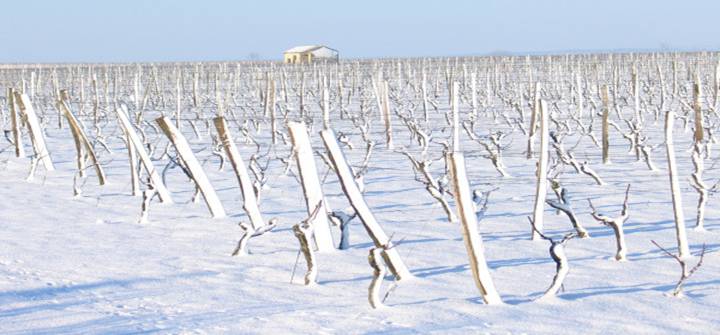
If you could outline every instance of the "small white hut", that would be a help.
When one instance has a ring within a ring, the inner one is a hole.
[[[310,63],[318,61],[324,61],[337,62],[339,59],[339,52],[336,50],[323,45],[313,45],[309,46],[298,46],[285,51],[284,54],[284,63],[293,64]]]

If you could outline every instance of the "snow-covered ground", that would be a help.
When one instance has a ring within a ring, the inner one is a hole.
[[[535,161],[524,158],[526,139],[519,131],[512,132],[504,159],[512,178],[500,178],[477,144],[462,134],[472,189],[493,190],[487,212],[479,227],[495,284],[506,304],[495,306],[484,305],[473,282],[459,224],[448,223],[441,208],[415,179],[408,159],[377,144],[366,179],[365,197],[380,224],[391,237],[415,278],[396,284],[387,276],[382,292],[390,291],[383,309],[372,310],[366,298],[372,272],[366,257],[373,243],[358,220],[352,221],[350,249],[318,254],[319,270],[318,285],[302,286],[305,263],[301,256],[291,282],[299,247],[290,227],[307,216],[302,190],[293,175],[283,175],[284,166],[277,159],[270,163],[268,188],[262,191],[260,208],[266,220],[276,216],[281,224],[273,231],[250,240],[250,256],[230,257],[241,233],[237,223],[246,219],[237,182],[229,164],[221,172],[209,149],[210,137],[196,138],[187,124],[183,130],[196,151],[229,216],[212,220],[203,202],[192,203],[194,188],[178,168],[168,171],[168,185],[176,204],[151,203],[149,223],[138,223],[142,198],[131,196],[127,154],[120,138],[107,135],[113,153],[100,152],[110,183],[100,188],[90,169],[81,196],[72,197],[75,149],[69,129],[46,124],[46,139],[57,171],[46,173],[40,168],[33,181],[26,181],[30,160],[14,158],[9,150],[2,153],[0,169],[0,333],[6,334],[117,333],[297,333],[320,334],[365,333],[487,333],[491,334],[582,333],[712,334],[720,330],[720,222],[717,198],[709,199],[705,232],[693,232],[696,194],[687,181],[692,170],[689,148],[692,131],[683,132],[681,122],[675,131],[689,241],[694,254],[706,243],[705,263],[686,284],[684,298],[669,296],[681,272],[678,264],[651,244],[652,239],[672,251],[677,249],[664,146],[655,150],[653,160],[660,169],[653,173],[627,153],[627,141],[613,132],[610,165],[600,165],[600,151],[586,138],[574,151],[578,158],[587,159],[608,185],[596,186],[590,178],[567,169],[561,179],[573,196],[576,211],[593,238],[568,241],[567,250],[571,269],[559,296],[542,302],[535,301],[549,285],[556,270],[545,241],[530,241],[530,227],[526,218],[534,206]],[[615,242],[612,230],[595,222],[588,213],[587,197],[602,211],[613,216],[619,214],[626,184],[631,182],[630,217],[625,228],[629,250],[627,263],[614,261]],[[572,230],[567,218],[548,208],[545,212],[546,234],[557,238]],[[322,186],[332,209],[349,207],[336,178],[331,172]],[[335,128],[350,134],[357,147],[362,147],[358,132],[347,120],[332,120]],[[484,116],[477,125],[481,134],[508,126]],[[663,143],[662,120],[655,123],[649,118],[651,143]],[[705,177],[710,184],[720,177],[713,163],[718,155],[714,152]],[[396,146],[411,146],[406,130],[396,127]],[[362,160],[363,149],[344,150],[353,164]],[[235,138],[246,161],[254,149]],[[113,115],[104,132],[119,135]],[[316,154],[316,161],[321,179],[328,169]],[[317,149],[323,148],[316,129],[311,139]],[[374,137],[382,142],[381,126],[377,122]],[[439,145],[430,151],[437,157]],[[340,233],[333,227],[336,243]],[[168,161],[155,162],[162,168]],[[437,125],[445,120],[438,114]]]

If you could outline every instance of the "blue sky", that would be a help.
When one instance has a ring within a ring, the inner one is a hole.
[[[412,1],[370,0],[238,1],[224,0],[132,0],[112,1],[90,0],[24,0],[3,2],[0,23],[0,62],[93,62],[231,60],[247,59],[252,55],[265,59],[278,59],[284,49],[297,45],[325,44],[338,49],[343,57],[391,57],[476,55],[497,52],[544,52],[578,50],[682,49],[720,50],[720,1],[714,0],[538,0]]]

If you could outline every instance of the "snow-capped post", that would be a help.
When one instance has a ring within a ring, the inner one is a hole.
[[[16,157],[21,158],[25,158],[25,153],[24,148],[22,143],[21,122],[20,111],[15,100],[15,92],[13,88],[7,88],[7,100],[8,110],[10,114],[11,118],[12,133],[15,150]]]
[[[675,118],[673,110],[669,109],[666,113],[665,128],[665,140],[668,165],[668,172],[670,183],[676,231],[676,235],[679,253],[679,258],[684,258],[690,255],[687,239],[683,209],[681,192],[678,180],[678,174],[676,164],[673,139],[674,118]]]
[[[629,192],[631,186],[629,183],[625,193],[625,197],[622,210],[621,215],[615,218],[611,218],[602,214],[598,213],[589,198],[588,203],[592,210],[591,214],[595,220],[604,225],[612,228],[615,233],[617,250],[615,258],[618,261],[627,261],[627,251],[624,234],[624,223],[629,219],[629,206],[628,202]]]
[[[105,185],[106,181],[105,173],[98,161],[94,150],[84,130],[76,118],[70,110],[66,102],[62,100],[58,100],[56,103],[57,108],[63,111],[71,128],[73,136],[75,140],[78,160],[78,167],[81,172],[84,168],[84,160],[83,149],[87,154],[91,160],[97,176],[100,185]]]
[[[609,90],[607,85],[603,85],[601,91],[601,97],[603,106],[602,115],[602,156],[603,164],[610,164],[609,153],[609,114],[610,110],[609,101]]]
[[[237,178],[243,199],[243,208],[250,221],[252,228],[256,230],[264,226],[265,224],[258,206],[258,202],[246,167],[242,158],[233,140],[224,117],[215,117],[213,121],[223,146]]]
[[[334,245],[327,216],[327,210],[319,178],[318,177],[312,147],[305,124],[302,122],[289,122],[288,126],[293,146],[294,156],[295,156],[307,209],[308,214],[312,213],[318,203],[320,215],[314,215],[310,223],[313,228],[314,236],[318,251],[322,252],[334,250]]]
[[[532,231],[532,240],[537,240],[541,237],[536,232],[543,232],[544,219],[543,215],[547,189],[548,153],[549,140],[548,117],[549,112],[545,100],[539,100],[540,111],[540,154],[538,159],[536,175],[537,176],[537,180],[533,218],[534,228]]]
[[[495,288],[484,254],[482,239],[477,227],[477,219],[472,199],[468,180],[466,174],[464,157],[461,152],[453,152],[449,154],[449,162],[456,198],[458,215],[462,224],[462,232],[469,259],[471,269],[475,283],[480,292],[485,303],[490,304],[501,304],[502,300]]]
[[[368,289],[368,299],[372,308],[376,309],[384,306],[380,297],[380,291],[382,282],[386,272],[385,267],[383,263],[382,254],[384,250],[382,247],[376,247],[369,250],[368,261],[373,270],[373,277],[370,285]]]
[[[688,267],[687,258],[679,257],[673,254],[661,246],[652,239],[651,242],[669,256],[673,258],[678,262],[681,267],[681,276],[674,289],[672,294],[677,297],[682,296],[682,287],[686,280],[690,278],[701,266],[703,262],[706,250],[706,246],[707,245],[703,244],[699,259],[695,266],[691,268]]]
[[[565,245],[568,241],[576,236],[574,233],[568,233],[561,240],[557,241],[539,232],[536,233],[543,239],[549,241],[551,245],[549,249],[551,257],[556,262],[556,272],[551,285],[538,300],[542,300],[556,295],[561,288],[564,281],[569,271],[569,264],[565,250]],[[532,229],[535,230],[535,226],[530,217],[528,217]]]
[[[386,138],[387,149],[392,150],[394,147],[393,142],[392,129],[391,114],[389,102],[389,85],[387,80],[382,81],[382,108],[383,118],[385,126]]]
[[[128,117],[126,107],[123,105],[115,110],[118,117],[119,123],[125,134],[128,147],[132,146],[139,157],[142,164],[150,178],[152,184],[157,192],[161,202],[166,203],[173,203],[171,196],[157,170],[153,164],[151,159],[144,147],[143,143],[138,135],[135,131]],[[133,163],[134,161],[133,154],[130,152],[131,169],[134,169]]]
[[[533,107],[531,112],[530,125],[528,129],[528,135],[527,154],[526,158],[530,159],[533,157],[534,149],[534,145],[537,127],[537,118],[540,113],[540,85],[537,81],[535,84],[535,89]]]
[[[312,222],[319,216],[326,216],[322,213],[323,202],[321,199],[314,207],[314,209],[310,211],[308,218],[293,226],[292,229],[300,244],[300,252],[304,255],[308,269],[305,275],[304,280],[305,285],[312,285],[316,283],[317,275],[317,262],[315,254],[310,242],[312,238],[314,226]]]
[[[156,122],[173,145],[190,173],[192,179],[195,183],[197,187],[202,194],[208,208],[214,218],[222,218],[226,216],[223,206],[208,178],[203,170],[201,165],[195,156],[189,144],[183,135],[175,127],[172,122],[167,116],[156,118]]]
[[[374,243],[376,247],[384,247],[383,256],[391,271],[398,281],[413,277],[402,260],[399,254],[379,224],[365,201],[363,196],[355,182],[354,177],[348,164],[337,142],[334,132],[330,128],[320,132],[325,146],[329,154],[329,158],[340,181],[343,191],[363,224]]]
[[[459,101],[458,97],[459,93],[459,82],[452,82],[452,96],[451,100],[452,118],[452,127],[453,133],[452,152],[456,152],[460,151],[460,126],[459,105]]]
[[[34,150],[35,158],[41,162],[47,171],[54,171],[54,166],[46,146],[42,128],[28,95],[24,93],[14,92],[15,97],[15,102],[25,116],[26,123],[29,131],[33,149]]]

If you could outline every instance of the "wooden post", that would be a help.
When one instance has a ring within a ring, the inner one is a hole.
[[[251,181],[245,165],[230,134],[226,120],[222,117],[215,117],[214,123],[226,152],[237,177],[243,198],[243,208],[249,218],[252,227],[255,231],[265,225],[260,212],[257,199],[255,195]]]
[[[609,155],[609,97],[609,91],[607,85],[602,85],[601,96],[603,104],[602,129],[602,159],[604,164],[610,164]]]
[[[82,153],[82,147],[86,151],[92,162],[100,185],[105,185],[106,181],[105,173],[98,161],[93,148],[85,132],[76,118],[72,113],[65,101],[59,99],[56,103],[57,108],[62,109],[67,119],[70,126],[76,142],[76,148],[78,151],[78,168],[82,171],[85,165],[79,162],[84,161]]]
[[[392,131],[391,114],[389,103],[389,88],[388,81],[384,80],[382,84],[382,108],[383,118],[385,125],[386,139],[387,149],[391,150],[394,148],[393,141]]]
[[[453,82],[452,85],[451,100],[452,118],[453,140],[452,151],[455,152],[460,151],[460,143],[459,130],[460,126],[459,107],[459,101],[458,97],[459,91],[459,86],[458,82]]]
[[[683,258],[691,255],[689,249],[687,240],[683,209],[681,193],[678,180],[678,174],[675,157],[673,138],[672,134],[674,125],[674,111],[671,109],[666,112],[665,133],[665,137],[668,166],[668,172],[670,180],[671,191],[676,229],[676,234],[678,246],[679,257]]]
[[[318,214],[309,222],[312,226],[315,240],[318,250],[322,252],[334,250],[334,246],[327,216],[327,209],[321,187],[320,181],[318,177],[311,144],[305,124],[301,122],[291,122],[288,125],[299,172],[307,209],[308,215],[312,216],[313,212],[319,204]]]
[[[365,201],[363,196],[355,182],[353,175],[338,144],[334,132],[330,129],[321,131],[321,136],[342,187],[343,191],[363,224],[376,247],[381,247],[385,248],[383,255],[391,271],[398,280],[412,277],[412,275],[405,265],[397,251],[379,224]]]
[[[328,129],[330,126],[330,105],[329,107],[330,102],[329,95],[328,82],[327,77],[324,76],[323,79],[322,103],[323,121],[323,129]]]
[[[207,206],[214,218],[222,218],[226,216],[224,209],[214,189],[194,154],[191,149],[189,144],[185,138],[174,126],[168,117],[160,117],[155,120],[178,152],[178,154],[185,164],[191,175],[191,177],[202,194]]]
[[[461,219],[463,237],[469,258],[471,269],[475,283],[479,290],[485,303],[490,304],[501,304],[502,300],[495,288],[483,251],[483,246],[482,239],[477,227],[477,220],[466,174],[464,157],[462,153],[456,151],[449,154],[450,158],[450,168],[456,196],[458,215]]]
[[[537,117],[540,113],[540,85],[537,81],[535,84],[535,90],[534,97],[533,108],[531,112],[530,125],[528,131],[527,159],[532,159],[534,152],[534,146],[535,138],[537,127]]]
[[[54,171],[54,166],[46,146],[42,129],[29,97],[24,93],[14,92],[15,96],[15,102],[20,108],[26,116],[26,120],[30,135],[33,149],[37,159],[41,161],[47,171]]]
[[[21,124],[19,115],[20,111],[15,100],[15,91],[11,88],[7,88],[8,109],[11,116],[12,132],[15,149],[15,153],[17,158],[25,158],[25,153],[24,148],[22,143],[21,128]]]
[[[543,232],[543,228],[544,222],[543,215],[547,189],[547,174],[549,137],[548,112],[546,103],[544,100],[540,100],[540,132],[541,136],[540,145],[540,154],[537,165],[537,183],[533,216],[533,220],[535,228],[532,232],[532,240],[538,240],[541,236],[536,232]]]
[[[702,110],[702,106],[701,95],[702,90],[700,78],[699,73],[695,72],[695,81],[693,86],[693,90],[694,102],[693,106],[695,114],[695,123],[694,140],[696,144],[702,143],[704,136],[704,120]]]
[[[135,131],[128,117],[125,106],[116,109],[116,113],[121,127],[125,133],[128,144],[133,146],[153,185],[153,186],[157,192],[161,202],[166,203],[173,203],[170,193],[166,188],[162,179],[152,162],[139,137]],[[132,154],[130,154],[131,160],[132,158]],[[133,168],[131,162],[131,169]]]

